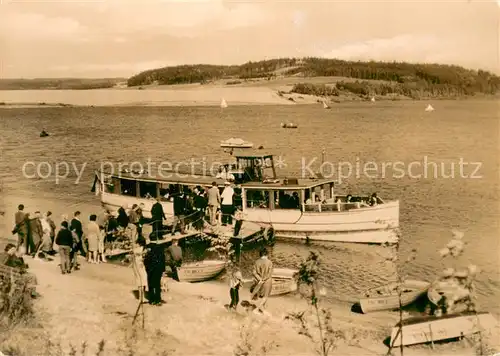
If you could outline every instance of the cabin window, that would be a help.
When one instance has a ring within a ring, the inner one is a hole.
[[[154,182],[148,182],[140,181],[139,183],[139,187],[140,197],[148,199],[155,198],[157,193],[156,190],[156,183]]]
[[[317,212],[328,211],[342,211],[346,208],[339,202],[337,203],[338,199],[335,197],[333,189],[333,183],[328,183],[317,186],[305,190],[304,198],[304,210],[307,211]]]
[[[269,192],[267,191],[253,190],[246,190],[246,206],[250,208],[268,208],[269,206]]]
[[[276,209],[299,209],[300,205],[300,196],[298,191],[287,191],[279,190],[281,191],[276,191],[276,206],[275,204]]]
[[[123,195],[136,197],[137,195],[137,189],[136,182],[135,180],[121,179],[120,185],[121,187],[121,194]]]

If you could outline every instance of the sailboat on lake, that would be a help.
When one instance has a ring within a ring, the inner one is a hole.
[[[330,106],[325,102],[327,101],[323,101],[323,108],[326,109],[330,109]]]
[[[430,104],[426,107],[425,111],[427,112],[431,112],[435,110]]]
[[[221,109],[227,108],[228,106],[228,105],[225,99],[223,97],[220,104]]]
[[[376,101],[374,96],[373,98],[372,96],[371,101],[371,102],[375,102]]]

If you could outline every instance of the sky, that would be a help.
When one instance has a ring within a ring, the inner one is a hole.
[[[172,65],[204,63],[211,64],[240,64],[250,61],[281,57],[302,57],[309,56],[357,60],[399,61],[456,64],[475,69],[484,69],[500,74],[499,53],[499,30],[500,0],[426,0],[361,1],[353,0],[287,0],[236,1],[216,0],[0,0],[0,77],[7,78],[104,77],[128,77],[144,70]]]

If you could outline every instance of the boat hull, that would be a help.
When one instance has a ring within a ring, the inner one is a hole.
[[[265,225],[272,226],[275,232],[275,237],[280,238],[340,242],[365,243],[373,243],[377,244],[397,242],[397,236],[390,230],[399,227],[399,201],[394,201],[372,207],[360,208],[342,212],[331,211],[315,212],[302,212],[297,210],[283,209],[270,210],[255,208],[249,208],[245,209],[247,220]]]
[[[184,282],[197,282],[209,280],[215,277],[219,274],[225,269],[226,263],[223,261],[204,261],[200,262],[184,263],[178,270],[179,281]]]
[[[151,218],[151,211],[152,205],[156,203],[156,199],[150,199],[134,197],[109,193],[105,192],[100,192],[101,204],[105,209],[112,211],[117,211],[120,207],[125,206],[130,206],[134,204],[141,205],[139,204],[144,204],[143,215],[147,218]],[[161,203],[163,207],[164,212],[167,217],[174,217],[173,203],[169,201],[162,201]]]
[[[403,322],[403,338],[402,342],[404,346],[426,343],[430,342],[450,339],[473,334],[482,331],[491,329],[495,327],[497,323],[495,319],[490,313],[484,312],[476,314],[472,312],[465,312],[465,313],[446,315],[439,317],[434,316],[422,317],[418,317],[407,319]],[[399,324],[392,329],[390,342],[391,346],[396,347],[401,346],[401,336],[398,334]]]
[[[273,296],[281,295],[286,294],[293,292],[297,290],[297,284],[295,280],[294,279],[284,278],[279,278],[273,277],[272,280],[272,286],[270,295]]]
[[[366,291],[363,295],[369,295],[371,297],[361,298],[359,302],[362,312],[366,314],[367,313],[377,311],[399,309],[399,298],[397,294],[393,295],[383,295],[377,296],[377,291],[381,291],[385,289],[394,290],[398,284],[392,283],[385,286],[374,288]],[[401,299],[401,305],[406,306],[414,302],[428,290],[430,283],[422,281],[407,280],[402,286],[403,290],[412,290],[402,294]]]

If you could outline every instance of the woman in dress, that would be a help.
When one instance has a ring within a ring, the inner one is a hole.
[[[135,242],[133,246],[133,257],[132,266],[134,270],[135,280],[136,278],[136,284],[138,288],[140,300],[143,300],[145,293],[147,285],[147,275],[143,259],[146,247],[146,242],[145,237],[139,236]]]
[[[89,218],[89,222],[87,226],[87,230],[88,252],[88,263],[97,263],[97,255],[99,248],[99,243],[101,232],[99,226],[96,221],[98,217],[93,213]]]

